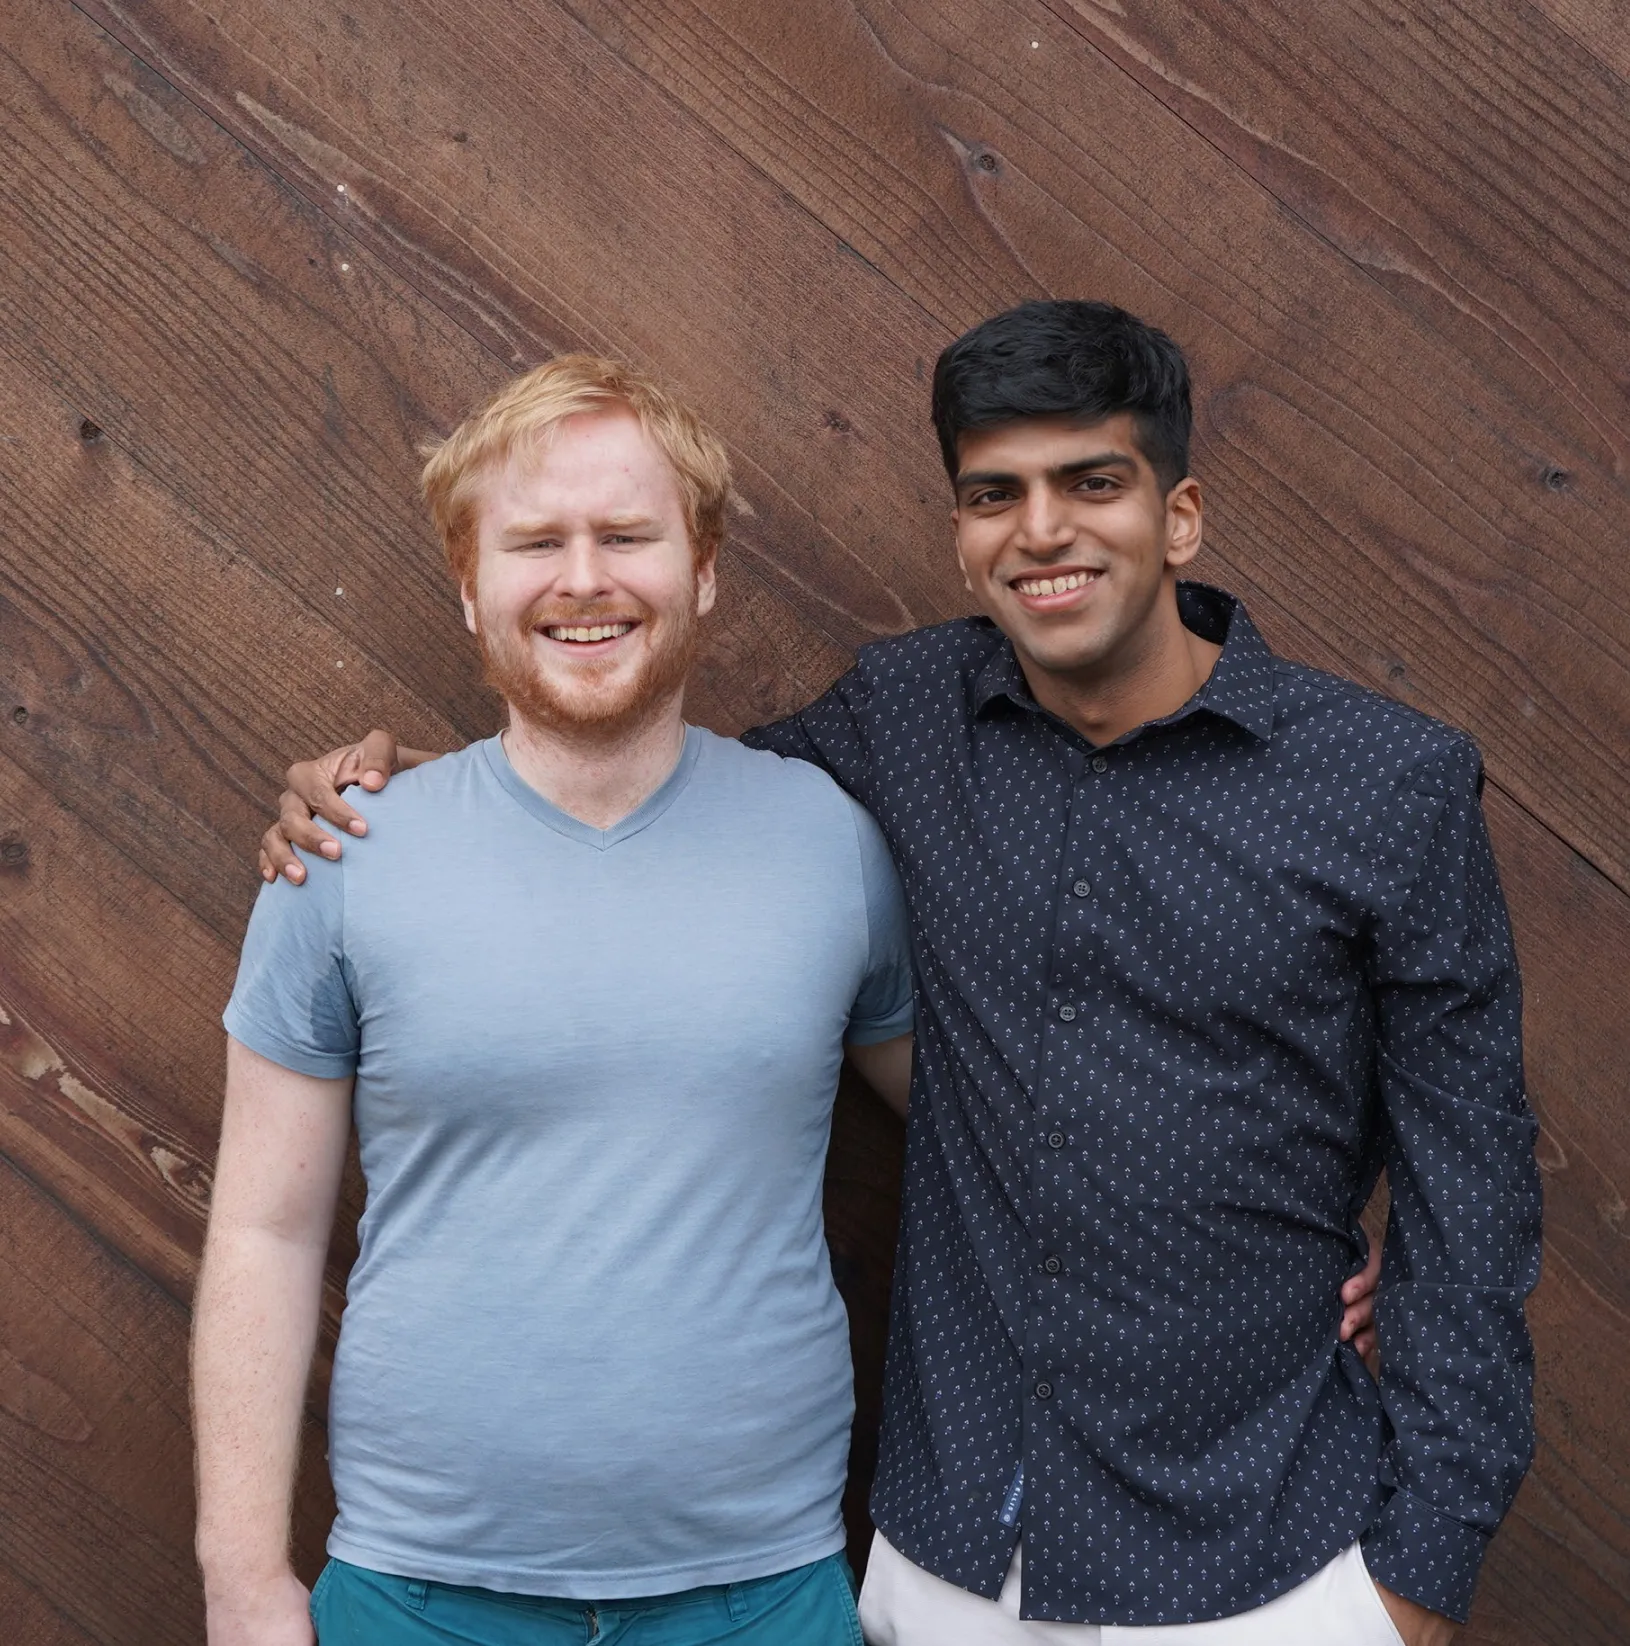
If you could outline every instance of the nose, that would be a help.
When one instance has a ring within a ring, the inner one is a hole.
[[[1049,485],[1033,486],[1026,494],[1020,515],[1017,546],[1024,552],[1039,558],[1049,557],[1070,544],[1076,534],[1069,513]]]
[[[561,593],[581,601],[590,601],[609,592],[610,582],[607,558],[595,534],[573,534],[564,545],[562,558],[557,564],[556,589]]]

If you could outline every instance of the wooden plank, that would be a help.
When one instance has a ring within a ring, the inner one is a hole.
[[[102,1249],[12,1169],[0,1167],[0,1503],[9,1572],[56,1610],[70,1627],[64,1638],[161,1646],[194,1642],[201,1637],[201,1603],[192,1554],[191,1454],[186,1393],[186,1322],[182,1310]],[[299,1564],[309,1572],[317,1556],[310,1531],[322,1515],[319,1437],[308,1425],[300,1500]]]
[[[1542,1124],[1538,1156],[1544,1174],[1546,1238],[1544,1278],[1529,1311],[1537,1349],[1538,1455],[1513,1513],[1493,1546],[1471,1642],[1615,1642],[1630,1636],[1630,1428],[1623,1366],[1630,1349],[1630,1233],[1625,1226],[1630,1190],[1630,1134],[1624,1116],[1624,1069],[1630,1066],[1630,1023],[1623,1011],[1622,979],[1630,962],[1630,900],[1503,795],[1490,791],[1487,808],[1524,967],[1528,1072],[1531,1094]]]
[[[300,725],[326,747],[382,711],[443,740],[452,729],[322,613],[176,503],[109,440],[82,440],[78,414],[0,351],[0,505],[7,513],[12,547],[0,562],[0,750],[30,770],[221,935],[236,939],[247,907],[243,870],[288,756],[290,726]]]
[[[12,161],[0,173],[0,229],[9,251],[0,279],[0,309],[9,345],[106,437],[88,460],[117,443],[218,534],[227,556],[253,564],[348,643],[321,663],[366,651],[383,613],[400,614],[401,640],[392,663],[411,695],[429,700],[440,717],[478,726],[491,718],[473,672],[454,643],[459,624],[411,487],[414,440],[503,373],[434,313],[417,313],[310,210],[68,6],[56,0],[7,41],[0,72]],[[312,690],[308,669],[287,684]]]
[[[1519,404],[1543,402],[1611,475],[1630,441],[1630,333],[1619,319],[1629,292],[1621,263],[1626,233],[1617,203],[1630,185],[1630,100],[1622,83],[1527,3],[1499,0],[1474,8],[1426,6],[1402,0],[1371,7],[1297,6],[1269,0],[1179,6],[1162,0],[1129,13],[1095,0],[1052,0],[1052,10],[1148,93],[1199,133],[1425,327],[1446,338],[1492,390]]]
[[[52,1607],[49,1602],[8,1567],[0,1563],[0,1613],[6,1620],[10,1646],[98,1646],[94,1638]]]
[[[1630,0],[1534,0],[1534,6],[1620,78],[1630,82]]]

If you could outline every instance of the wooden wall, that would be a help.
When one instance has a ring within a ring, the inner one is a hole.
[[[495,724],[413,492],[414,444],[512,371],[564,346],[616,350],[658,368],[709,412],[732,448],[742,491],[694,717],[733,730],[815,694],[864,639],[961,610],[924,388],[936,351],[978,317],[1034,292],[1110,297],[1172,330],[1197,370],[1197,466],[1210,502],[1205,572],[1239,592],[1275,643],[1470,728],[1488,757],[1488,805],[1527,969],[1531,1073],[1548,1194],[1547,1268],[1531,1311],[1539,1349],[1540,1454],[1487,1567],[1470,1641],[1585,1645],[1630,1639],[1630,1023],[1630,568],[1624,524],[1630,451],[1630,25],[1620,0],[558,0],[7,0],[0,42],[0,1612],[7,1642],[139,1646],[201,1639],[192,1537],[184,1345],[218,1117],[222,1007],[254,884],[250,855],[287,761],[383,721],[419,744],[450,745]],[[831,1238],[854,1315],[863,1409],[856,1479],[869,1469],[898,1160],[898,1132],[846,1092],[831,1167]],[[299,1558],[312,1571],[329,1513],[317,1391],[299,1500]]]

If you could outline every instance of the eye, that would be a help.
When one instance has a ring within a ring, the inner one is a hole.
[[[1110,476],[1103,474],[1090,474],[1082,477],[1076,484],[1075,490],[1086,492],[1091,495],[1106,495],[1117,489],[1117,482]]]
[[[970,495],[968,502],[971,507],[989,506],[1009,499],[1012,494],[1002,489],[993,487],[981,489]]]

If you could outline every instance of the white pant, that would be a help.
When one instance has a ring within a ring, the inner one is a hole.
[[[1017,1548],[997,1601],[987,1600],[937,1578],[909,1561],[878,1534],[874,1538],[859,1607],[865,1640],[872,1646],[1402,1646],[1402,1641],[1368,1573],[1356,1542],[1305,1582],[1259,1608],[1219,1620],[1185,1625],[1130,1626],[1024,1621],[1020,1619],[1021,1551]]]

